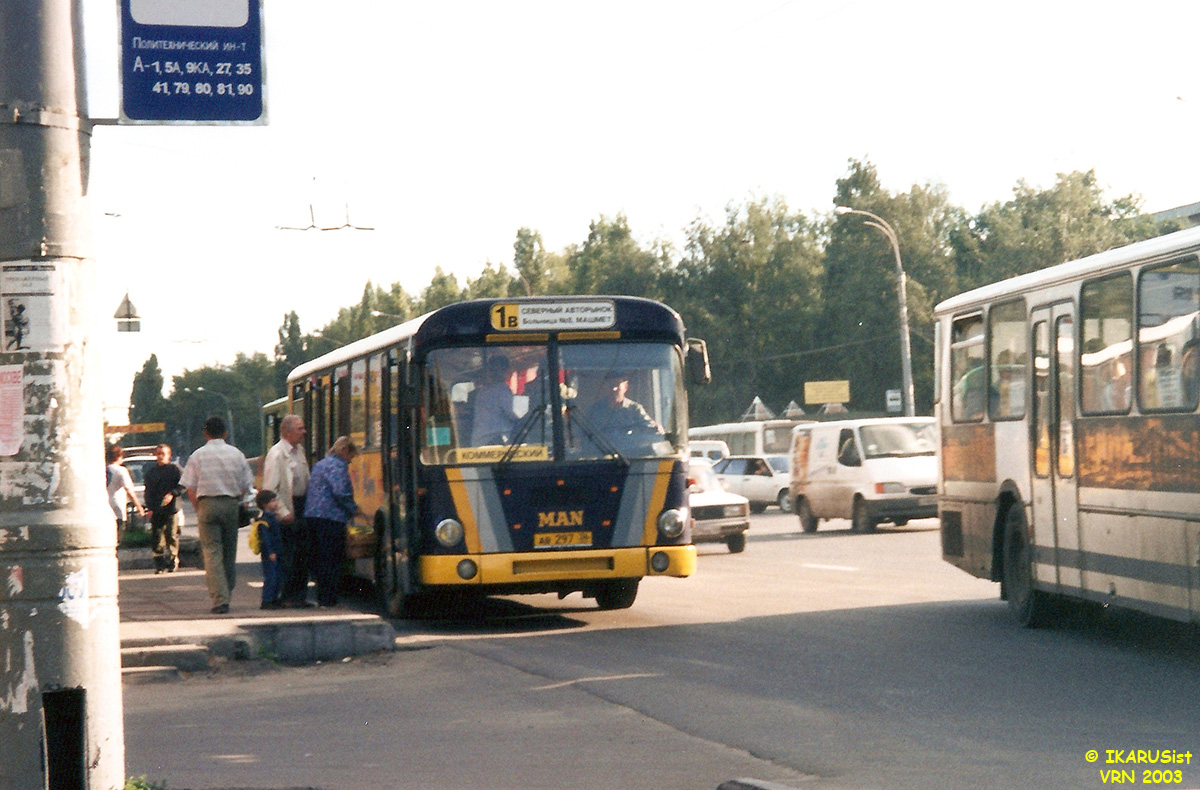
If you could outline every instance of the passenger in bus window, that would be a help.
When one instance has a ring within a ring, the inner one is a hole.
[[[484,383],[474,395],[474,404],[471,439],[471,446],[504,444],[511,440],[519,419],[514,410],[514,396],[510,382],[512,371],[510,361],[502,353],[488,357],[485,370]]]
[[[1131,396],[1131,378],[1127,361],[1123,357],[1119,357],[1101,369],[1108,374],[1101,397],[1100,410],[1108,412],[1125,412],[1129,408]]]
[[[1181,366],[1181,374],[1184,399],[1183,406],[1194,409],[1200,399],[1200,340],[1193,339],[1187,342],[1183,348]]]

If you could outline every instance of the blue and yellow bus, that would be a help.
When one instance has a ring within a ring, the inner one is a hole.
[[[608,609],[631,607],[643,576],[689,576],[697,564],[687,519],[687,381],[706,383],[709,369],[704,341],[686,339],[680,315],[657,301],[628,297],[550,297],[470,301],[447,306],[344,347],[296,368],[289,376],[288,410],[306,419],[309,455],[316,461],[338,435],[349,435],[363,451],[350,465],[358,503],[367,515],[350,525],[346,550],[357,574],[373,580],[386,614],[400,617],[413,600],[453,591],[499,594],[580,592]]]

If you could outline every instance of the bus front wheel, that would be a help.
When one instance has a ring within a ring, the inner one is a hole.
[[[596,593],[595,598],[599,608],[604,610],[625,609],[632,606],[636,598],[639,583],[639,579],[624,579],[605,583]]]
[[[1049,611],[1049,601],[1045,594],[1034,589],[1032,566],[1032,552],[1029,542],[1023,507],[1020,503],[1013,503],[1006,511],[1003,544],[1003,582],[1010,610],[1018,622],[1025,627],[1033,628],[1045,624]]]

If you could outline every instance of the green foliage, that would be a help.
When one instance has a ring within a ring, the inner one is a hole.
[[[163,395],[164,378],[156,355],[152,354],[144,364],[143,368],[134,378],[130,398],[129,418],[132,423],[162,422],[166,419],[168,412],[168,402]]]
[[[889,238],[859,215],[806,217],[776,200],[760,198],[728,206],[722,222],[694,221],[681,254],[661,240],[640,241],[624,215],[595,219],[585,240],[558,253],[548,252],[538,231],[523,226],[516,232],[511,266],[490,262],[464,286],[440,267],[415,299],[398,281],[386,290],[368,281],[358,304],[340,308],[335,319],[314,332],[303,334],[296,312],[284,315],[273,357],[240,355],[233,365],[203,368],[177,376],[170,400],[162,398],[162,374],[153,355],[135,380],[130,416],[148,422],[165,413],[170,441],[184,453],[201,443],[200,426],[207,413],[233,413],[236,443],[250,456],[260,452],[258,408],[283,393],[287,373],[310,359],[385,328],[462,299],[569,294],[626,294],[661,299],[680,312],[691,336],[707,339],[714,370],[714,384],[692,391],[692,424],[737,420],[756,395],[777,413],[792,399],[803,405],[804,382],[848,378],[854,411],[882,412],[886,390],[901,387],[896,264]],[[1041,190],[1019,181],[1010,200],[987,205],[975,216],[952,204],[941,185],[916,185],[898,194],[884,189],[874,164],[850,159],[845,175],[834,184],[833,204],[873,212],[895,229],[906,279],[917,412],[929,413],[932,388],[932,309],[942,299],[980,285],[1177,229],[1142,215],[1137,195],[1107,200],[1093,171],[1060,174],[1052,187]]]
[[[128,777],[125,782],[124,790],[166,790],[167,786],[165,782],[161,784],[148,781],[145,775],[138,777]]]

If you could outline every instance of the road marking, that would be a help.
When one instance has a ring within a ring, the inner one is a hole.
[[[542,686],[534,687],[530,690],[550,690],[587,682],[633,679],[663,677],[663,673],[643,673],[641,674],[633,674],[606,676],[599,676],[583,678],[546,685]]]
[[[858,567],[809,563],[801,563],[801,567],[824,570],[832,570],[853,572],[859,570]]]

